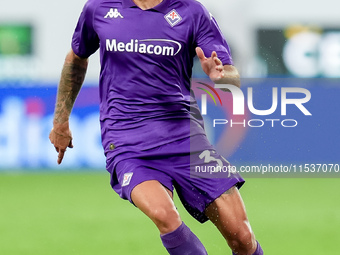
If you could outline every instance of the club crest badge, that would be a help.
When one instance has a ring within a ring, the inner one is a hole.
[[[173,27],[177,24],[182,20],[182,18],[174,8],[173,10],[171,10],[168,14],[167,13],[164,17],[171,26]]]
[[[133,173],[125,173],[123,177],[123,182],[121,186],[123,187],[124,186],[130,185],[128,184],[130,183]]]

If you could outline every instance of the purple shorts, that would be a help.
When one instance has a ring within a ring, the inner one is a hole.
[[[222,157],[216,153],[204,135],[198,135],[193,138],[184,139],[171,143],[146,151],[140,152],[136,157],[125,159],[116,164],[115,171],[108,170],[111,174],[111,184],[113,189],[118,193],[121,198],[131,201],[131,192],[135,186],[145,181],[152,180],[156,180],[172,192],[175,189],[181,201],[188,212],[196,219],[202,223],[208,220],[204,212],[207,206],[226,191],[236,185],[239,189],[245,181],[239,174],[231,172],[225,171],[231,165]]]

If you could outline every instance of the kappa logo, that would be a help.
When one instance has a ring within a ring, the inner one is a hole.
[[[114,8],[110,8],[109,12],[103,17],[106,18],[124,18],[121,14],[117,9],[118,8],[112,9]]]
[[[177,24],[182,20],[182,18],[174,8],[173,10],[171,10],[168,14],[167,13],[164,17],[171,26],[173,27]]]
[[[125,186],[129,185],[130,182],[133,174],[132,172],[130,173],[125,173],[123,178],[123,182],[121,186],[123,186],[121,187]]]

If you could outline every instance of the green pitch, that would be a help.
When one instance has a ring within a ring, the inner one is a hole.
[[[126,201],[121,200],[109,187],[109,175],[93,172],[84,173],[22,174],[12,175],[0,173],[0,255],[76,255],[110,254],[125,255],[156,255],[167,254],[161,244],[157,230],[149,219]],[[253,229],[264,250],[266,255],[298,255],[302,254],[315,255],[326,254],[331,255],[339,254],[338,240],[340,235],[340,179],[291,179],[287,178],[277,179],[257,179],[249,178],[241,191]],[[190,218],[179,202],[178,198],[174,198],[184,222],[198,235],[211,255],[231,254],[225,242],[213,225],[209,222],[202,225]]]

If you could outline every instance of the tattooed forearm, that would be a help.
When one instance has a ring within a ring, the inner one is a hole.
[[[237,69],[234,66],[230,65],[224,65],[224,74],[222,78],[219,80],[214,82],[217,84],[231,84],[236,86],[239,87],[241,86],[240,81],[240,76]],[[230,92],[228,89],[222,89],[220,90]]]
[[[79,57],[75,56],[73,52],[70,52],[66,58],[63,68],[59,85],[58,90],[57,100],[55,108],[54,123],[59,123],[61,124],[68,121],[71,112],[75,101],[83,83],[85,76],[87,68],[87,59],[80,59]]]

